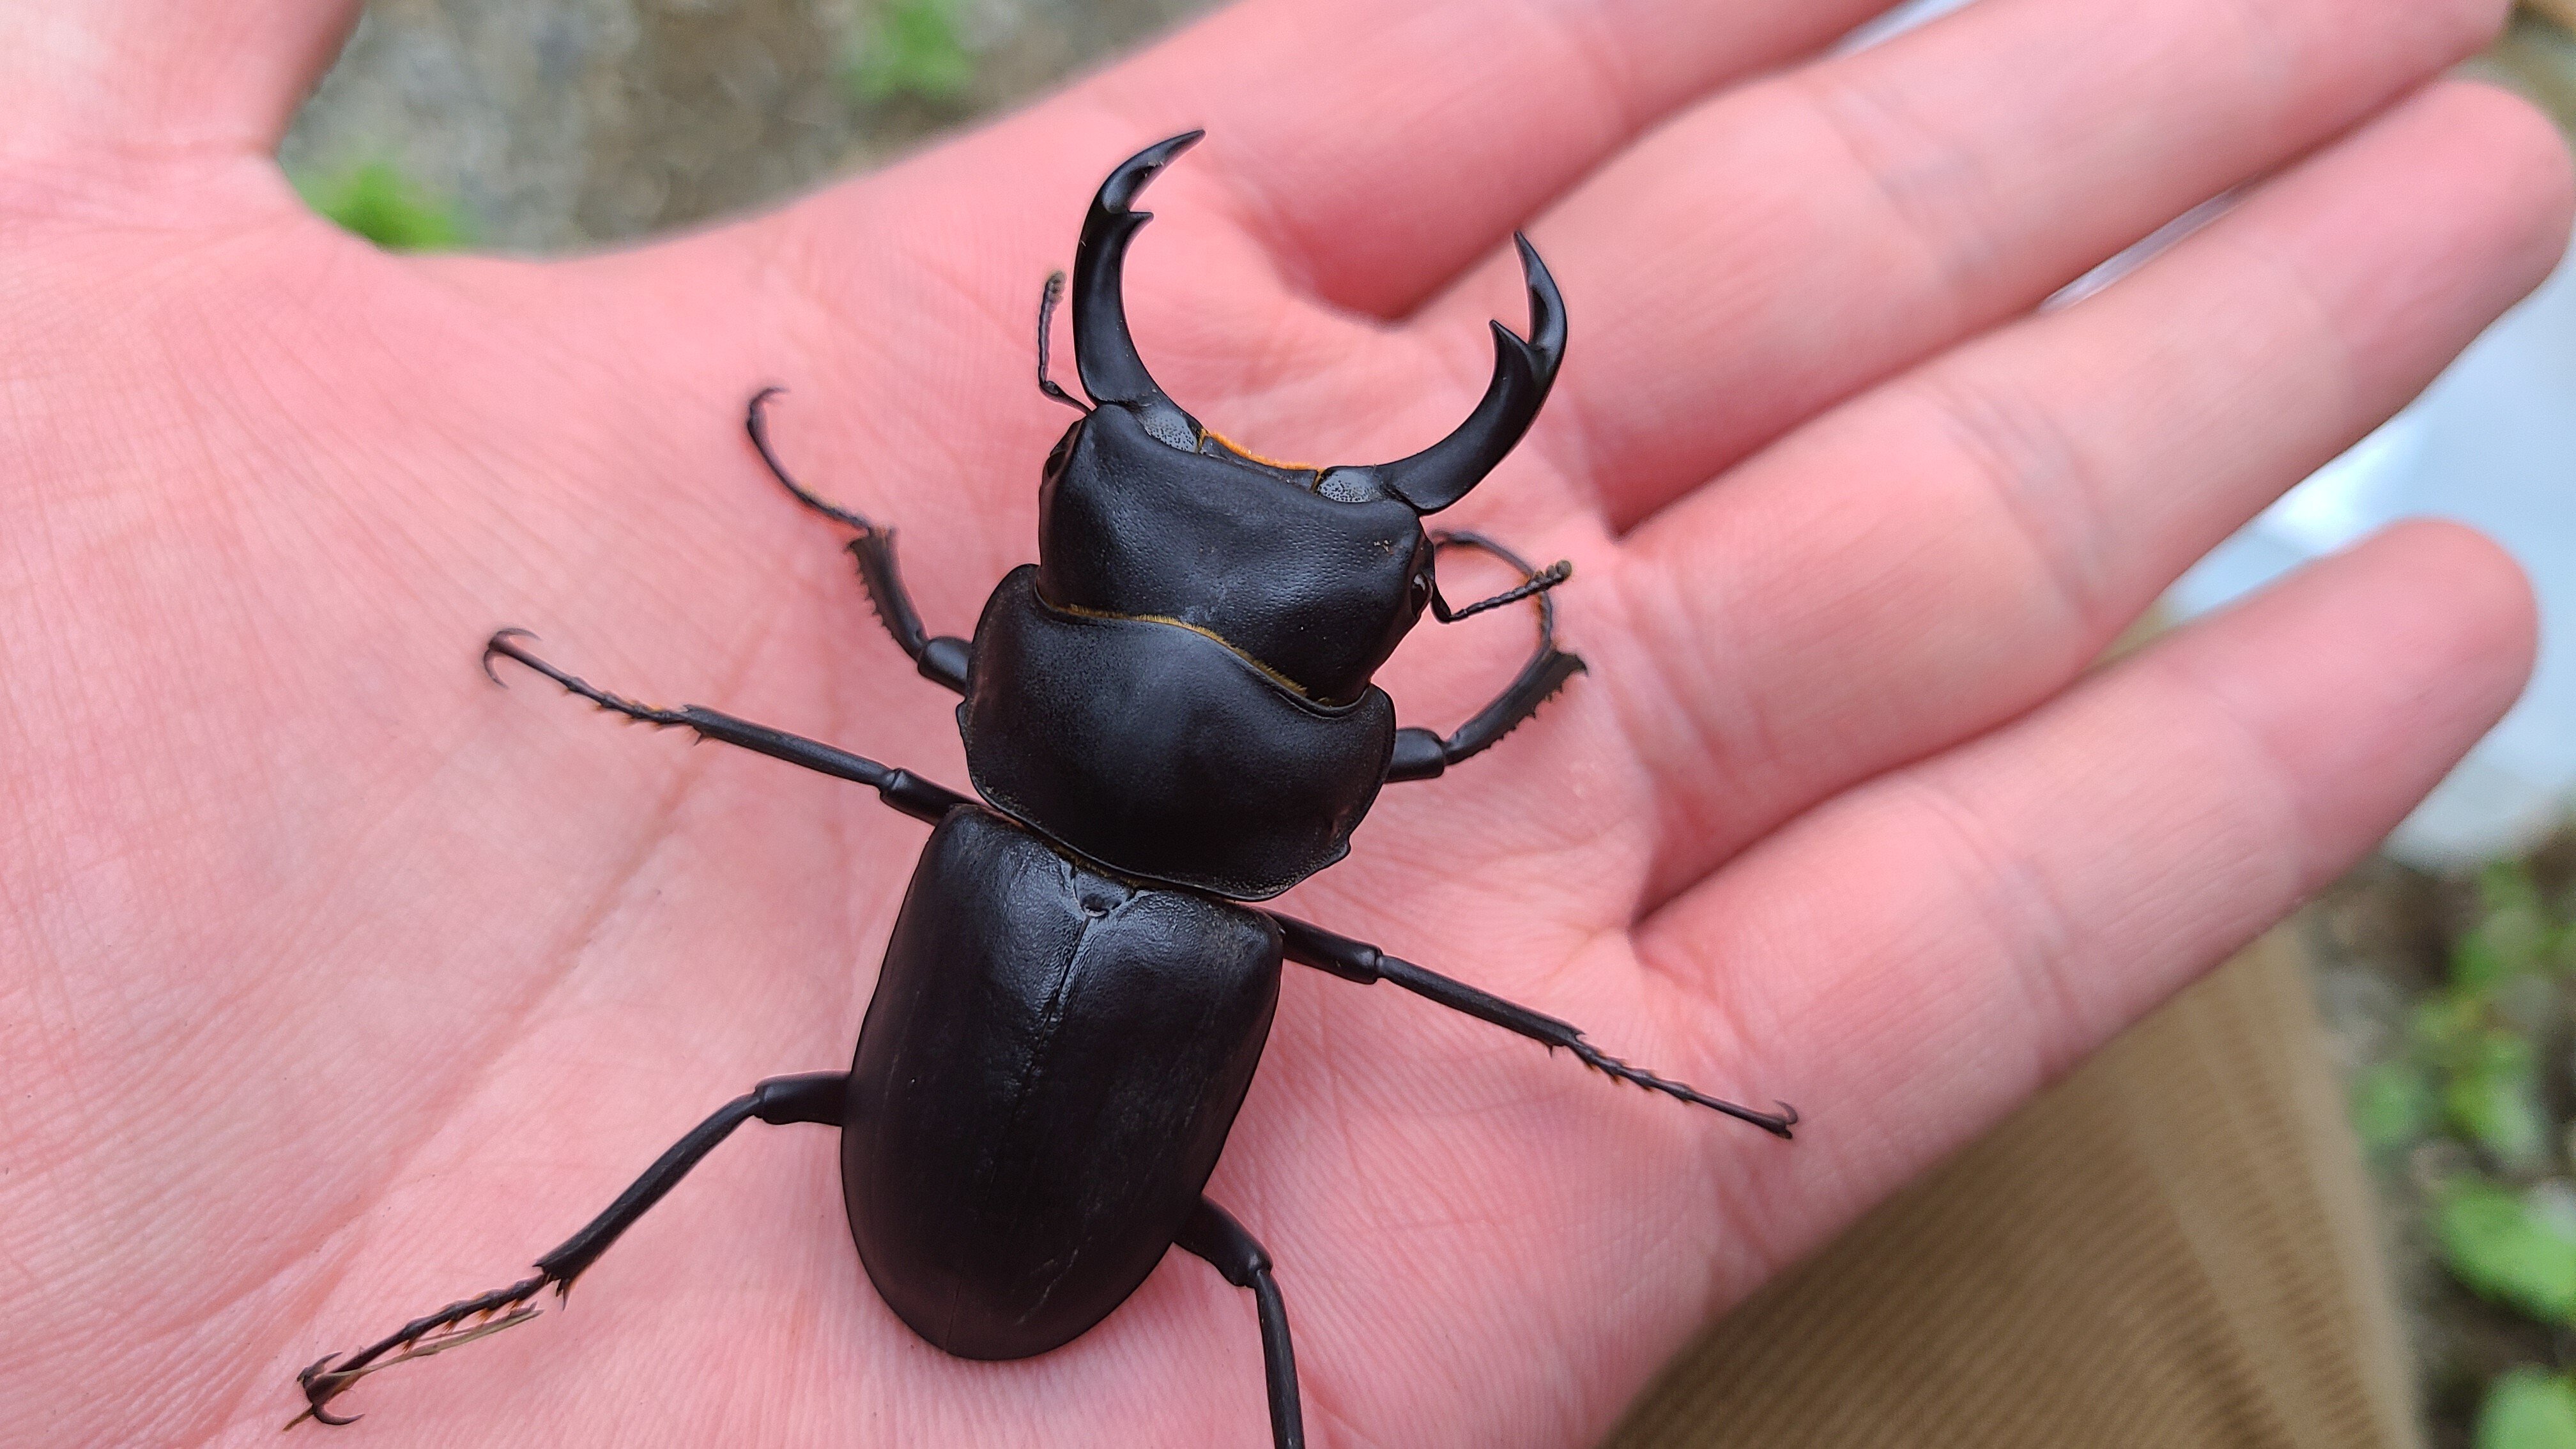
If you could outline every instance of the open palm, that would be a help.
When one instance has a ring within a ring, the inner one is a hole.
[[[1636,1091],[1399,992],[1292,972],[1267,1058],[1212,1187],[1279,1261],[1315,1444],[1565,1445],[1595,1437],[1684,1335],[2275,918],[2371,843],[2511,699],[2532,647],[2525,589],[2493,547],[2448,527],[2406,527],[2108,670],[2086,667],[2185,563],[2404,399],[2557,255],[2569,189],[2555,137],[2509,100],[2427,80],[2497,23],[2491,0],[1998,0],[1882,49],[1780,69],[1863,18],[1871,0],[1780,6],[1255,0],[1031,112],[767,218],[626,253],[558,264],[381,256],[300,211],[266,152],[350,14],[345,0],[243,7],[81,0],[0,14],[0,487],[6,863],[0,866],[1,1443],[272,1443],[302,1364],[521,1271],[706,1111],[762,1076],[843,1066],[922,830],[856,789],[674,735],[622,731],[534,680],[496,691],[473,666],[492,627],[528,625],[558,662],[633,695],[714,705],[964,784],[950,705],[877,630],[831,532],[770,485],[737,426],[749,391],[783,382],[775,436],[809,484],[902,529],[907,575],[934,630],[964,633],[996,578],[1033,554],[1037,466],[1066,418],[1029,385],[1032,304],[1104,169],[1149,139],[1204,124],[1211,140],[1159,184],[1127,288],[1142,350],[1181,403],[1258,454],[1364,462],[1412,451],[1462,417],[1486,370],[1485,316],[1520,317],[1507,233],[1525,222],[1564,287],[1573,343],[1555,398],[1524,446],[1450,521],[1575,564],[1562,631],[1593,669],[1500,747],[1434,784],[1389,787],[1346,863],[1286,898],[1290,910],[1584,1026],[1604,1047],[1715,1092],[1804,1111],[1796,1144]],[[737,1138],[584,1278],[573,1311],[355,1389],[366,1443],[1248,1445],[1266,1441],[1251,1307],[1202,1264],[1176,1256],[1094,1333],[1032,1362],[968,1364],[915,1340],[867,1288],[847,1243],[829,1132],[791,1127]],[[1420,631],[1386,676],[1407,722],[1449,727],[1514,667],[1526,627],[1507,616]],[[2033,312],[2056,287],[2192,203],[2250,181],[2243,204],[2131,278],[2071,308]]]

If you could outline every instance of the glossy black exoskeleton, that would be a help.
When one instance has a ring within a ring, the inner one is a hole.
[[[898,916],[850,1071],[770,1079],[699,1125],[526,1279],[421,1317],[354,1355],[321,1359],[299,1375],[310,1417],[343,1424],[326,1406],[365,1375],[528,1319],[546,1286],[561,1291],[742,1121],[839,1126],[846,1210],[865,1271],[896,1314],[931,1344],[967,1358],[1026,1358],[1075,1338],[1121,1304],[1176,1244],[1256,1295],[1275,1445],[1303,1444],[1287,1318],[1266,1251],[1203,1192],[1262,1053],[1288,959],[1361,983],[1383,980],[1576,1056],[1593,1069],[1788,1134],[1795,1112],[1757,1113],[1630,1067],[1592,1047],[1575,1028],[1302,921],[1252,906],[1338,859],[1384,782],[1429,778],[1500,739],[1583,666],[1554,645],[1549,590],[1569,569],[1534,570],[1482,538],[1426,533],[1419,518],[1457,502],[1519,441],[1544,400],[1564,352],[1563,304],[1533,248],[1518,240],[1532,314],[1526,341],[1497,324],[1494,380],[1468,420],[1439,444],[1388,465],[1304,467],[1255,458],[1202,426],[1154,385],[1128,336],[1120,288],[1137,193],[1197,132],[1152,146],[1115,169],[1093,200],[1076,257],[1072,319],[1087,408],[1047,378],[1047,326],[1060,278],[1050,280],[1039,311],[1038,381],[1048,395],[1084,411],[1046,460],[1038,561],[1003,578],[969,639],[928,636],[900,580],[890,533],[800,488],[774,457],[759,394],[747,420],[758,453],[797,500],[858,530],[851,548],[876,612],[926,677],[954,689],[976,800],[840,749],[698,707],[655,709],[598,689],[538,658],[505,629],[486,646],[606,709],[875,787],[887,803],[934,826]],[[1426,609],[1446,621],[1527,597],[1540,611],[1538,649],[1506,691],[1453,735],[1402,727],[1371,677]],[[1521,570],[1519,586],[1456,610],[1440,595],[1434,561],[1452,543],[1487,550]]]

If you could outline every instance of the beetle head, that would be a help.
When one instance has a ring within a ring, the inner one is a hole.
[[[1040,492],[1040,598],[1059,609],[1177,624],[1212,637],[1309,699],[1340,707],[1359,698],[1375,672],[1436,597],[1432,544],[1420,519],[1461,499],[1522,437],[1553,381],[1565,342],[1564,314],[1555,286],[1526,241],[1519,245],[1532,308],[1531,341],[1494,324],[1497,358],[1493,381],[1467,422],[1432,448],[1385,465],[1323,467],[1281,464],[1251,455],[1200,425],[1157,386],[1137,352],[1124,317],[1121,278],[1127,247],[1150,214],[1132,209],[1145,184],[1201,134],[1193,131],[1150,147],[1120,165],[1101,186],[1085,219],[1072,284],[1072,316],[1080,380],[1097,405],[1069,429],[1050,454]]]

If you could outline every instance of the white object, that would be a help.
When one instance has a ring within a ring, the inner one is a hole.
[[[2492,858],[2531,846],[2566,819],[2576,800],[2576,251],[2535,294],[2493,326],[2405,410],[2292,490],[2184,575],[2167,597],[2178,617],[2208,612],[2403,516],[2442,516],[2477,526],[2511,551],[2533,580],[2542,612],[2541,649],[2534,676],[2518,703],[2389,839],[2386,849],[2412,864],[2437,870]],[[2101,288],[2226,209],[2229,196],[2196,207],[2064,289],[2049,305],[2064,305]],[[1970,0],[1908,0],[1853,31],[1836,49],[1859,50],[1959,8]]]
[[[2534,677],[2517,705],[2388,840],[2390,853],[2425,868],[2453,867],[2517,851],[2545,836],[2576,802],[2576,260],[2564,262],[2540,290],[2493,326],[2403,412],[2286,495],[2182,577],[2168,597],[2179,615],[2203,613],[2403,516],[2441,516],[2479,527],[2511,551],[2532,579],[2542,610],[2541,649]]]

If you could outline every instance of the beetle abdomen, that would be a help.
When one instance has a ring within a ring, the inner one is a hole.
[[[1384,780],[1396,733],[1392,702],[1373,685],[1348,706],[1326,707],[1301,698],[1220,641],[1176,624],[1060,612],[1037,597],[1037,569],[1023,565],[998,586],[977,626],[967,693],[957,712],[973,785],[993,805],[1044,834],[1121,871],[1240,899],[1266,899],[1341,858]]]
[[[1264,916],[1189,893],[1133,886],[1087,870],[1016,826],[972,807],[954,810],[932,834],[901,911],[858,1045],[843,1143],[845,1198],[858,1251],[884,1300],[927,1341],[958,1356],[996,1360],[1042,1353],[1080,1334],[1123,1301],[1159,1261],[1200,1196],[1257,1064],[1276,1002],[1281,956],[1277,928]]]

